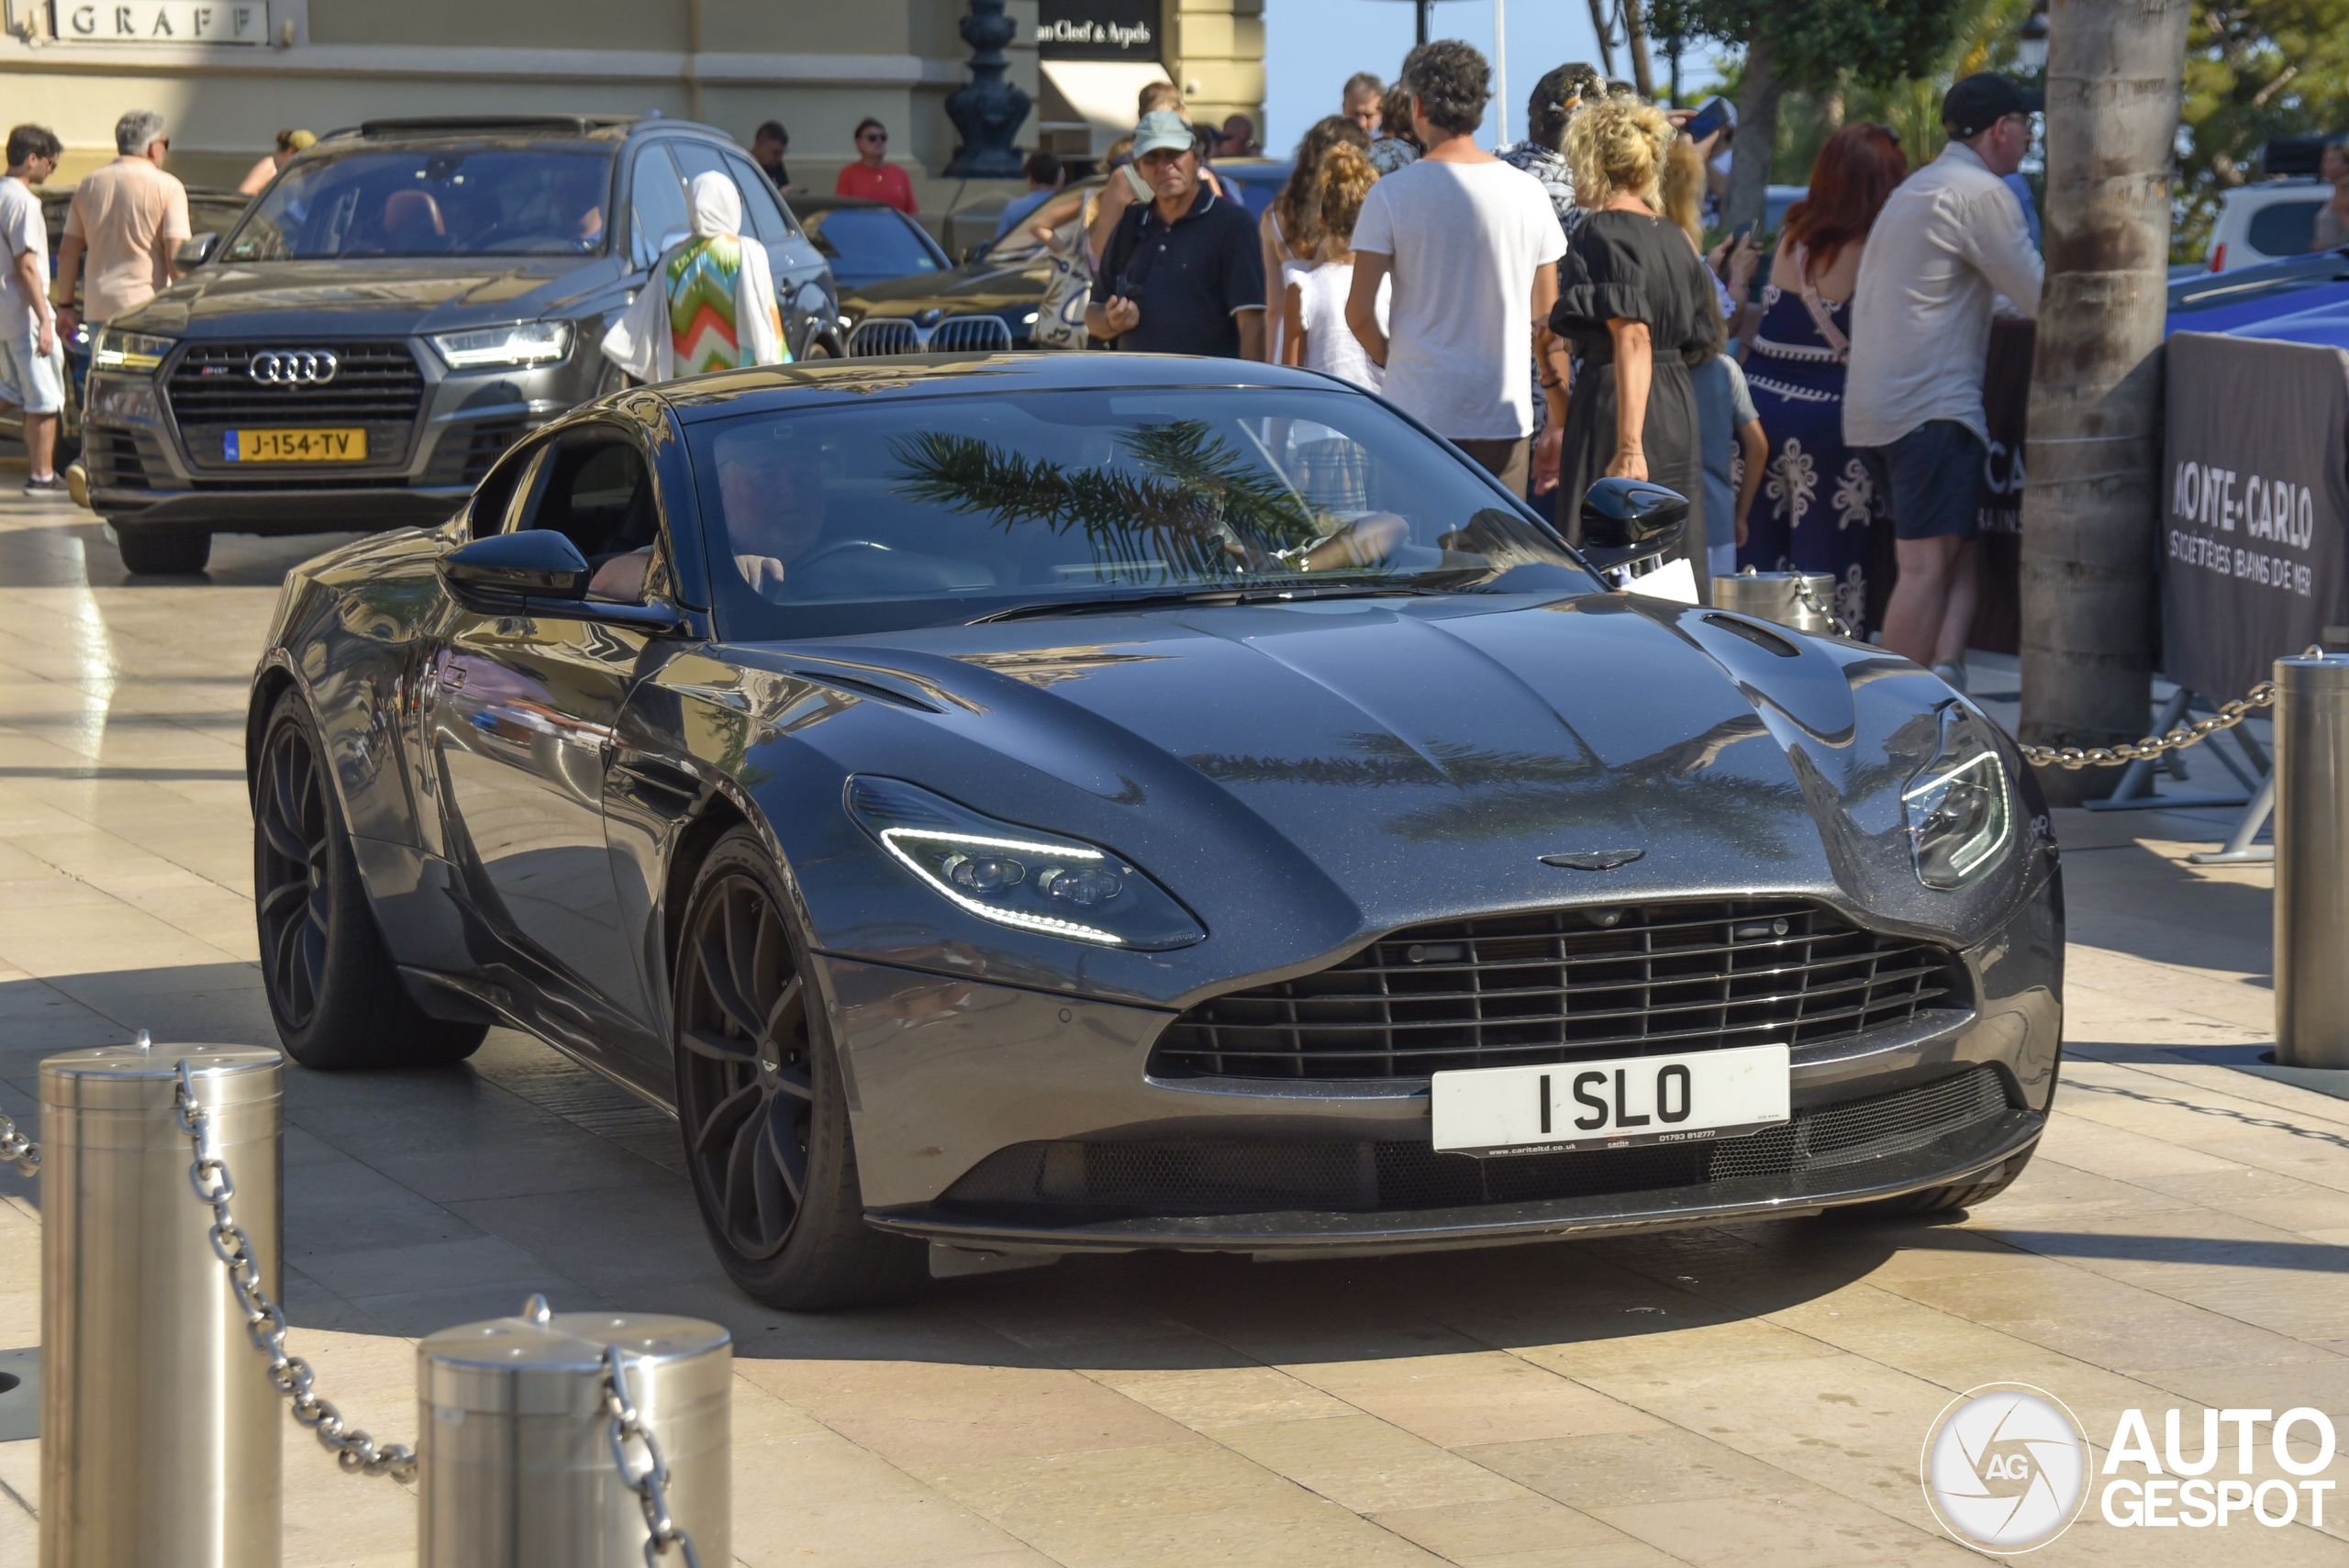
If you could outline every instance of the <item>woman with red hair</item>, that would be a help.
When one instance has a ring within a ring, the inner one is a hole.
[[[1869,615],[1870,526],[1885,509],[1865,466],[1842,440],[1842,413],[1851,297],[1869,230],[1889,195],[1907,174],[1906,160],[1893,133],[1876,125],[1854,124],[1831,135],[1814,160],[1806,199],[1788,208],[1743,369],[1770,447],[1763,485],[1753,505],[1738,555],[1740,566],[1831,573],[1835,581],[1835,611],[1849,626],[1864,627]]]

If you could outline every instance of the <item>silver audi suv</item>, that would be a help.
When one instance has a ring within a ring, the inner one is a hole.
[[[214,532],[285,534],[440,523],[515,439],[619,382],[598,346],[662,250],[686,229],[685,183],[707,171],[730,175],[743,196],[744,229],[767,248],[791,348],[797,357],[839,356],[837,296],[825,260],[751,161],[720,131],[682,121],[586,117],[377,120],[326,138],[287,167],[226,234],[199,235],[183,250],[188,275],[149,303],[109,322],[93,348],[84,446],[88,495],[132,573],[192,573],[205,566]]]

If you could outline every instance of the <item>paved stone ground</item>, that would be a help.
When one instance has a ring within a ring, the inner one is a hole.
[[[2068,1067],[2043,1152],[2019,1186],[1958,1224],[1787,1222],[1406,1261],[1265,1265],[1219,1259],[1110,1259],[944,1285],[907,1308],[802,1319],[761,1310],[731,1293],[706,1253],[667,1124],[527,1038],[501,1030],[469,1065],[436,1073],[287,1078],[287,1284],[297,1345],[351,1417],[382,1435],[413,1432],[411,1340],[431,1329],[510,1311],[532,1289],[559,1304],[696,1313],[737,1334],[735,1554],[745,1564],[1404,1564],[1598,1568],[1960,1562],[1920,1497],[1917,1454],[1929,1422],[1955,1393],[1993,1379],[2028,1380],[2067,1400],[2100,1445],[2125,1407],[2158,1412],[2192,1406],[2349,1408],[2349,1102],[2240,1070],[2269,1031],[2269,873],[2191,868],[2182,855],[2223,835],[2225,816],[2063,814],[2072,922]],[[0,1108],[30,1120],[39,1058],[151,1027],[160,1039],[269,1040],[255,961],[239,724],[246,678],[283,569],[323,542],[222,539],[209,579],[128,584],[85,513],[0,502]],[[306,1438],[288,1433],[286,1564],[410,1564],[414,1500],[390,1484],[342,1476]],[[2349,1562],[2348,1498],[2315,1528],[2118,1530],[2088,1514],[2035,1562]],[[0,1350],[38,1339],[38,1209],[33,1184],[0,1175]],[[39,1495],[35,1442],[0,1443],[0,1568],[33,1562]],[[2014,684],[1986,662],[1977,689]]]

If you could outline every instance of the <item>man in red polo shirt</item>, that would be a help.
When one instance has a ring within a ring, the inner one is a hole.
[[[888,134],[879,120],[867,117],[857,127],[854,137],[860,161],[845,166],[837,176],[835,195],[882,202],[912,216],[918,210],[909,178],[903,168],[885,162]]]

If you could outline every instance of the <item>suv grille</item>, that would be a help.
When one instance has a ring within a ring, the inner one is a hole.
[[[928,352],[981,352],[1008,350],[1013,341],[1010,328],[1000,317],[990,315],[948,317],[926,330],[908,317],[870,319],[859,325],[849,339],[850,357],[881,357]]]
[[[1906,1153],[1997,1119],[2010,1108],[1997,1068],[1982,1065],[1932,1084],[1798,1112],[1789,1122],[1747,1136],[1710,1142],[1481,1159],[1433,1151],[1426,1141],[1030,1142],[999,1150],[957,1181],[940,1201],[946,1207],[1062,1223],[1133,1217],[1176,1217],[1294,1211],[1368,1213],[1588,1197],[1753,1179],[1785,1181],[1811,1173]]]
[[[166,390],[192,464],[198,469],[240,471],[250,467],[256,480],[281,484],[297,472],[317,475],[320,464],[230,464],[223,458],[221,432],[243,426],[356,426],[367,428],[369,459],[358,467],[378,469],[406,462],[411,433],[425,396],[425,380],[410,349],[399,340],[364,342],[197,343],[185,349],[169,373]],[[319,385],[267,384],[251,380],[248,362],[262,349],[320,348],[330,348],[339,363],[333,380]]]
[[[1531,1064],[1760,1043],[1816,1044],[1903,1020],[1957,987],[1954,953],[1942,946],[1867,932],[1809,901],[1761,898],[1586,907],[1430,924],[1394,933],[1320,973],[1213,998],[1186,1012],[1162,1034],[1149,1062],[1152,1075],[1295,1079],[1424,1078],[1438,1070]]]

